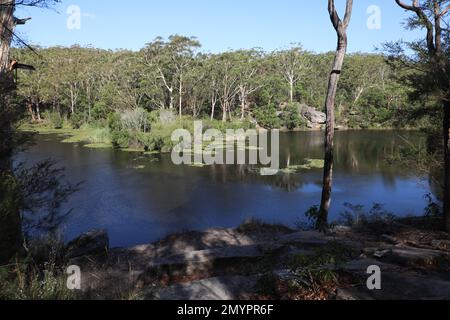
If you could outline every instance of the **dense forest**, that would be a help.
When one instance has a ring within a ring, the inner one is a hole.
[[[145,133],[147,129],[146,123],[160,110],[171,110],[172,114],[184,118],[197,118],[228,122],[244,121],[266,128],[304,129],[312,126],[302,115],[302,106],[306,105],[323,111],[329,69],[334,57],[333,53],[318,54],[306,51],[299,45],[269,53],[258,49],[234,51],[217,54],[205,54],[200,51],[200,44],[196,39],[175,35],[166,40],[158,38],[137,52],[123,50],[107,51],[93,48],[71,47],[38,48],[35,52],[25,49],[15,49],[11,55],[23,64],[31,64],[36,68],[35,72],[20,71],[17,76],[21,95],[26,99],[30,116],[33,122],[60,128],[64,125],[74,128],[89,126],[114,128],[114,119],[121,127],[133,126]],[[400,81],[394,65],[383,55],[354,53],[346,57],[337,100],[337,125],[346,128],[390,128],[405,124],[412,105],[408,98],[409,87]],[[419,126],[416,120],[407,125]]]

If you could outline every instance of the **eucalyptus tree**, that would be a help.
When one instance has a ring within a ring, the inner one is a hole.
[[[12,56],[19,61],[27,63],[32,63],[36,70],[33,72],[23,72],[16,80],[17,87],[19,95],[25,97],[28,111],[33,121],[40,122],[42,119],[40,110],[41,104],[45,102],[46,97],[45,95],[46,89],[45,89],[47,77],[45,73],[46,64],[44,59],[41,57],[36,58],[29,50],[12,50]]]
[[[297,83],[300,81],[307,71],[308,67],[308,57],[301,46],[302,45],[298,45],[286,50],[281,51],[276,53],[277,59],[279,62],[279,67],[282,74],[285,80],[289,86],[289,100],[291,103],[294,102],[294,89]]]
[[[424,29],[427,35],[423,41],[411,43],[407,45],[408,49],[412,49],[416,56],[409,58],[404,54],[403,47],[395,44],[396,55],[401,57],[410,66],[419,71],[409,80],[414,87],[416,95],[423,97],[430,96],[434,97],[439,104],[442,111],[443,155],[444,178],[443,185],[444,195],[443,200],[444,206],[445,228],[450,232],[450,39],[450,33],[448,27],[450,23],[450,0],[413,0],[409,1],[395,0],[398,6],[412,13],[408,23],[407,27],[411,29]]]
[[[239,51],[235,52],[236,64],[238,80],[238,97],[240,101],[241,105],[241,120],[244,120],[246,113],[248,109],[248,102],[249,96],[253,94],[259,90],[262,86],[261,77],[261,62],[263,54],[260,50],[254,49],[253,50],[243,51]]]
[[[117,107],[121,110],[142,108],[142,103],[146,96],[145,87],[143,87],[143,83],[144,79],[140,71],[139,57],[137,53],[133,53],[125,50],[120,52],[116,58],[115,72],[113,77],[118,89],[118,100],[119,104]]]
[[[176,70],[176,76],[178,84],[178,94],[179,102],[178,100],[179,113],[180,119],[182,116],[183,100],[184,90],[184,78],[189,69],[194,63],[194,51],[200,47],[200,43],[193,37],[190,38],[182,36],[174,35],[169,37],[170,58],[172,63]]]
[[[328,0],[328,10],[332,24],[336,32],[338,40],[334,63],[329,77],[328,90],[325,106],[327,117],[325,137],[325,157],[324,172],[322,196],[317,225],[320,229],[328,224],[328,216],[331,203],[332,183],[333,182],[334,150],[335,112],[334,113],[336,99],[337,89],[345,56],[347,51],[348,43],[347,31],[351,18],[353,6],[353,0],[346,0],[346,6],[344,19],[342,21],[336,10],[334,0]]]
[[[358,53],[356,54],[349,55],[344,64],[344,66],[347,71],[342,77],[340,87],[346,91],[347,97],[350,107],[354,107],[366,92],[371,89],[377,88],[381,90],[385,87],[385,82],[388,69],[388,65],[384,62],[384,56]]]
[[[178,89],[178,104],[180,117],[182,113],[184,76],[189,67],[193,62],[195,50],[200,47],[200,43],[193,37],[190,38],[177,35],[173,35],[166,41],[160,37],[156,38],[153,42],[149,43],[143,50],[144,62],[147,66],[156,70],[158,77],[167,91],[169,99],[169,109],[174,109],[175,103],[175,93]]]
[[[208,74],[207,65],[208,56],[199,54],[189,67],[184,78],[184,91],[186,108],[187,108],[194,118],[199,116],[204,111],[204,107],[209,105],[209,93],[211,84],[210,81],[211,77]]]
[[[232,121],[232,110],[235,105],[237,95],[239,91],[239,78],[238,74],[235,69],[235,56],[233,52],[228,52],[219,55],[213,58],[216,62],[216,71],[218,74],[218,81],[217,85],[218,91],[218,100],[220,104],[222,111],[222,121],[226,123],[228,119]]]
[[[149,68],[154,70],[157,75],[157,79],[161,82],[168,96],[168,105],[169,109],[174,109],[175,94],[176,78],[175,73],[175,68],[172,63],[170,56],[171,54],[170,49],[167,44],[162,37],[158,37],[152,42],[148,43],[143,50],[144,64]]]
[[[215,55],[208,55],[204,57],[203,67],[206,73],[207,88],[206,93],[210,108],[210,116],[211,120],[214,120],[216,112],[217,107],[219,102],[219,97],[220,87],[219,85],[221,80],[220,78],[220,74],[218,71],[218,57]]]

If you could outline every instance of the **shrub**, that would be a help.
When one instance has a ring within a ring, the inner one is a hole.
[[[69,122],[72,128],[75,129],[79,129],[84,125],[86,124],[86,115],[83,113],[75,113],[70,115]]]
[[[282,115],[282,125],[287,128],[287,129],[292,130],[299,127],[304,125],[305,123],[302,118],[300,114],[300,105],[297,103],[291,103],[289,104],[288,104],[284,111]]]
[[[63,128],[64,123],[64,119],[63,118],[59,112],[49,111],[48,111],[44,113],[44,117],[46,124],[50,127],[54,129],[59,129]]]
[[[292,273],[296,275],[298,278],[297,286],[309,289],[315,291],[316,295],[320,295],[321,288],[329,286],[335,287],[339,281],[339,274],[335,271],[342,267],[347,261],[351,260],[354,255],[352,249],[341,243],[332,241],[325,246],[316,249],[309,255],[301,254],[294,256],[288,264],[288,266]]]
[[[174,123],[177,119],[177,117],[172,110],[160,110],[159,113],[159,123],[166,125]]]
[[[205,119],[204,121],[203,119],[203,124],[204,130],[212,129],[216,129],[222,132],[222,133],[226,133],[227,128],[228,129],[235,130],[241,129],[246,130],[255,128],[255,125],[248,120],[238,121],[228,122],[224,122],[219,120],[215,120]]]
[[[357,232],[376,234],[389,233],[390,227],[392,227],[396,218],[394,214],[385,210],[383,204],[374,204],[370,211],[366,212],[363,205],[356,205],[347,203],[345,204],[346,210],[341,215],[341,224],[351,227]]]
[[[277,114],[277,108],[272,103],[261,108],[257,108],[254,112],[255,117],[258,124],[262,127],[266,129],[271,129],[278,128],[280,125],[280,120]]]
[[[121,128],[123,130],[141,131],[147,132],[150,126],[148,121],[149,117],[148,112],[142,108],[138,108],[136,109],[126,110],[120,114],[120,118]]]
[[[100,128],[92,130],[92,131],[89,136],[89,142],[94,144],[109,143],[111,142],[111,133],[109,129],[110,128]]]
[[[21,259],[17,260],[11,265],[0,268],[0,299],[21,300],[70,300],[76,298],[74,292],[69,290],[66,285],[67,277],[63,260],[64,252],[64,246],[60,238],[49,236],[30,240],[28,244],[28,255]]]

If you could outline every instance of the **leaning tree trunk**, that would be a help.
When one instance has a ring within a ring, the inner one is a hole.
[[[321,229],[325,227],[328,223],[328,218],[331,201],[333,178],[334,154],[335,111],[334,111],[338,84],[344,59],[346,54],[348,42],[346,32],[351,16],[353,1],[347,0],[346,12],[344,21],[341,21],[335,9],[334,0],[329,0],[328,7],[330,18],[338,36],[338,40],[337,49],[333,66],[329,79],[327,95],[325,106],[327,117],[325,139],[325,153],[323,185],[321,204],[318,218],[317,219],[317,227]]]
[[[443,127],[444,141],[445,145],[444,148],[445,152],[444,167],[444,195],[443,200],[444,204],[444,208],[445,226],[447,231],[450,231],[450,101],[446,101],[444,104],[444,123]]]

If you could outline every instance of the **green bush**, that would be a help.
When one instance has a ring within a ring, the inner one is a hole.
[[[58,112],[50,111],[48,111],[44,113],[44,118],[47,125],[48,126],[54,129],[59,129],[63,128],[64,124],[64,120],[60,113]]]
[[[225,122],[218,120],[203,119],[203,124],[204,130],[213,129],[215,129],[221,131],[222,133],[226,133],[226,130],[230,129],[231,130],[235,130],[244,129],[242,130],[254,129],[255,125],[248,120],[228,122]]]
[[[0,300],[71,300],[77,298],[75,293],[67,288],[67,275],[65,274],[64,251],[64,244],[60,239],[52,237],[42,237],[34,239],[28,241],[28,255],[18,259],[8,266],[0,267]]]
[[[258,124],[262,127],[266,129],[270,129],[279,128],[280,126],[280,120],[277,114],[277,109],[274,104],[269,104],[261,108],[257,108],[254,112],[255,117]]]
[[[305,125],[305,121],[303,121],[303,119],[300,114],[300,105],[297,103],[291,103],[289,104],[288,104],[284,111],[282,115],[282,125],[288,129],[291,130],[301,127]]]
[[[79,129],[84,125],[86,124],[86,116],[84,113],[80,112],[81,113],[75,113],[70,115],[69,122],[72,128],[75,129]]]

